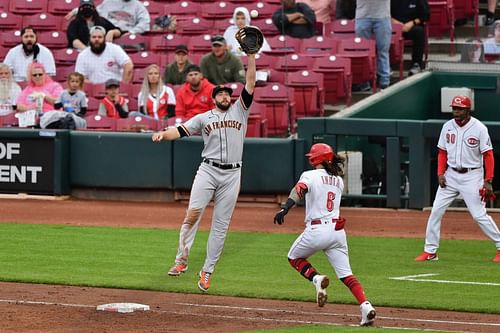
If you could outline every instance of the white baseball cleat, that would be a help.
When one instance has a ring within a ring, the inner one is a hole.
[[[316,291],[316,297],[317,303],[319,307],[323,307],[325,304],[327,300],[327,296],[326,289],[329,285],[329,279],[327,276],[323,275],[316,275],[313,279],[313,284],[315,285]]]
[[[372,326],[375,320],[376,312],[370,302],[366,301],[360,305],[361,315],[361,319],[360,326]]]

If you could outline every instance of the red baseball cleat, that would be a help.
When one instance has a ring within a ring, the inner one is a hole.
[[[497,249],[497,253],[496,256],[493,260],[493,262],[497,262],[500,263],[500,248],[498,251]]]
[[[437,253],[431,254],[432,253],[422,252],[420,255],[415,258],[415,261],[436,261],[438,260],[438,256]]]
[[[170,276],[178,276],[182,273],[186,272],[188,270],[188,266],[185,264],[176,264],[172,267],[171,267],[167,274]]]
[[[201,271],[199,274],[200,278],[198,284],[199,289],[204,292],[208,291],[210,284],[211,273]]]

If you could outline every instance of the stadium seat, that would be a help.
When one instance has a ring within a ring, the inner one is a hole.
[[[152,21],[154,21],[154,18],[168,14],[166,11],[166,7],[165,4],[159,2],[153,1],[143,1],[142,3],[147,10],[150,15]]]
[[[279,57],[277,56],[264,53],[260,53],[255,56],[256,60],[256,69],[259,70],[269,69],[273,68]],[[241,56],[240,59],[246,68],[248,62],[248,58],[245,56]]]
[[[193,36],[194,35],[208,34],[212,34],[213,25],[214,25],[212,20],[208,20],[203,18],[195,17],[187,20],[177,21],[177,28],[176,33],[183,35]]]
[[[135,84],[142,84],[145,76],[145,69],[143,68],[135,68],[134,70],[132,83]]]
[[[189,20],[200,15],[201,11],[201,4],[197,2],[183,0],[181,1],[176,1],[166,4],[165,9],[165,13],[169,15],[175,15],[177,19],[177,22],[182,21]]]
[[[56,74],[54,78],[55,81],[62,83],[66,82],[70,73],[74,72],[74,66],[58,66],[56,69]]]
[[[267,120],[269,135],[278,136],[287,136],[290,132],[294,132],[295,123],[294,122],[295,116],[293,99],[294,95],[293,89],[287,87],[278,83],[273,83],[263,87],[256,87],[254,91],[254,101],[258,103],[262,103],[266,105],[265,112],[265,117]]]
[[[187,46],[189,51],[189,56],[197,54],[199,55],[203,55],[212,51],[211,35],[207,34],[202,34],[204,35],[196,35],[189,38]]]
[[[331,24],[331,29],[332,35],[333,37],[338,39],[347,38],[353,38],[356,36],[355,31],[355,20],[339,19],[337,20],[333,20]]]
[[[149,47],[150,37],[142,35],[136,34],[129,34],[125,36],[119,38],[112,41],[116,44],[119,45],[128,53],[132,53],[141,51],[148,51]]]
[[[79,7],[80,1],[81,0],[48,0],[47,8],[47,12],[48,12],[55,15],[59,15],[63,16],[67,14],[72,10]]]
[[[76,49],[59,49],[51,51],[53,52],[54,59],[57,66],[74,66],[75,63],[79,53]]]
[[[152,51],[159,51],[169,56],[169,62],[173,59],[175,47],[181,44],[187,45],[189,38],[188,36],[181,36],[177,34],[166,34],[168,35],[156,36],[152,37],[150,42],[150,47]]]
[[[332,37],[318,36],[314,36],[314,37],[303,39],[301,45],[300,54],[307,56],[317,57],[334,54],[337,52],[339,39],[336,39]]]
[[[137,96],[133,97],[134,96],[130,96],[128,99],[128,108],[129,112],[136,111],[138,111],[138,103]]]
[[[148,131],[157,131],[159,124],[158,120],[152,118],[137,116],[128,116],[130,117],[117,119],[116,124],[116,130],[119,131],[137,132]]]
[[[246,134],[246,137],[264,137],[268,135],[266,134],[265,133],[264,126],[267,126],[267,119],[263,119],[261,115],[259,114],[255,114],[251,113],[248,118],[248,122]],[[254,107],[252,104],[252,108]]]
[[[274,69],[285,72],[312,69],[314,62],[314,58],[301,55],[297,54],[288,54],[278,58],[274,65]]]
[[[40,31],[37,35],[37,39],[39,43],[55,51],[57,51],[52,49],[60,49],[67,48],[68,42],[67,37],[65,33],[61,31]]]
[[[289,73],[288,73],[285,86],[293,88],[294,93],[295,109],[297,118],[304,117],[324,116],[324,108],[325,94],[323,85],[324,83],[324,75],[322,74],[307,70]]]
[[[22,24],[22,16],[14,15],[16,14],[6,12],[2,12],[1,14],[0,12],[0,29],[4,30],[8,30],[21,29],[23,25]]]
[[[250,5],[246,6],[249,11],[256,10],[258,15],[256,18],[260,19],[264,18],[271,18],[275,11],[277,11],[282,6],[274,4],[270,4],[270,3],[265,1],[261,1],[259,2],[254,2]],[[253,18],[252,20],[252,25],[253,23]]]
[[[399,80],[403,80],[404,58],[404,46],[403,29],[402,31],[403,26],[400,24],[392,24],[392,33],[390,51],[390,64],[399,64]]]
[[[223,35],[227,28],[232,25],[234,24],[232,18],[223,18],[219,20],[215,20],[214,23],[212,30],[213,34]]]
[[[336,104],[340,98],[345,98],[347,106],[351,104],[352,95],[351,88],[352,82],[351,65],[351,61],[349,58],[345,58],[333,55],[317,58],[313,67],[313,71],[317,73],[322,73],[324,77],[323,85],[325,92],[325,103],[330,104]]]
[[[8,115],[0,116],[0,127],[18,127],[18,120],[15,116],[15,112],[9,114]]]
[[[9,11],[16,14],[23,15],[29,15],[38,14],[42,13],[47,12],[47,0],[11,0],[9,4]]]
[[[202,17],[211,20],[216,20],[227,19],[232,18],[234,9],[236,8],[236,5],[230,2],[226,1],[217,1],[213,2],[209,2],[201,4],[201,13]]]
[[[454,16],[455,20],[464,19],[473,17],[474,23],[474,37],[480,37],[479,34],[478,16],[479,12],[479,0],[453,0],[454,10]]]
[[[266,81],[268,84],[275,83],[285,84],[286,76],[287,73],[283,71],[281,71],[274,69],[270,69],[269,71],[268,69],[268,74],[267,81]]]
[[[4,62],[3,61],[6,55],[9,50],[9,49],[2,46],[0,46],[0,62]]]
[[[91,116],[84,117],[87,123],[87,126],[86,130],[97,131],[115,131],[116,129],[116,121],[114,118],[110,118],[105,116],[95,115]]]
[[[266,38],[266,39],[271,37],[280,35],[279,31],[273,23],[271,18],[265,18],[261,19],[257,18],[252,20],[252,25],[254,25],[258,27],[262,32]]]
[[[377,74],[376,67],[376,52],[375,41],[370,39],[370,40],[358,37],[353,38],[348,38],[340,40],[338,55],[344,57],[351,59],[352,84],[360,84],[368,81],[372,82],[372,86],[373,92],[376,92],[377,84],[376,75]]]
[[[60,16],[56,16],[52,14],[46,13],[39,13],[41,14],[35,13],[37,14],[23,16],[23,27],[28,26],[33,26],[36,30],[41,31],[57,31],[61,30],[61,22],[62,18]]]
[[[134,65],[134,68],[144,68],[152,64],[156,64],[159,65],[161,64],[161,58],[159,53],[156,53],[152,51],[148,52],[149,51],[145,51],[141,52],[138,52],[129,54],[130,59],[131,58]]]
[[[225,85],[229,87],[233,90],[232,93],[231,98],[233,102],[237,100],[241,94],[242,91],[244,87],[244,84],[240,82],[234,82],[230,83],[226,83]]]
[[[444,33],[449,32],[450,40],[453,44],[455,38],[455,34],[454,30],[455,28],[454,23],[455,21],[453,0],[429,0],[430,18],[428,22],[429,30],[429,36],[434,37],[442,37]]]
[[[99,108],[100,100],[94,97],[91,96],[86,99],[88,99],[87,102],[88,106],[87,108],[87,112],[86,116],[89,116],[93,114],[97,114]]]
[[[274,37],[267,38],[267,41],[271,47],[271,51],[262,51],[267,54],[280,55],[284,55],[290,53],[299,53],[301,45],[302,39],[295,38],[283,35],[273,36]]]

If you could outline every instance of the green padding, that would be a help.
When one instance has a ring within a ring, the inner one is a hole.
[[[246,139],[244,148],[243,161],[241,193],[287,193],[295,181],[294,172],[294,141],[289,139],[261,138],[256,139]],[[175,190],[190,191],[197,169],[201,161],[201,154],[203,147],[203,142],[201,137],[192,137],[178,140],[174,144],[174,149],[173,160],[174,170],[173,177]]]
[[[172,189],[172,142],[152,143],[150,133],[116,133],[71,131],[71,151],[70,155],[71,175],[71,182],[72,186],[95,187],[128,188],[161,189]]]
[[[362,119],[354,119],[346,118],[342,119],[336,118],[326,119],[326,133],[349,135],[358,135],[381,136],[395,136],[397,132],[397,120]]]

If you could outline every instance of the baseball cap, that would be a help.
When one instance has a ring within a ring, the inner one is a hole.
[[[175,47],[175,51],[173,52],[177,53],[182,52],[186,54],[188,54],[188,50],[187,46],[183,44],[180,44]]]
[[[225,45],[226,43],[226,41],[224,37],[220,35],[217,35],[211,38],[212,45]]]
[[[89,35],[92,35],[93,33],[97,32],[101,33],[104,37],[106,35],[106,31],[104,27],[100,26],[93,26],[89,31]]]
[[[105,84],[105,88],[116,87],[120,87],[120,81],[119,81],[115,79],[109,79],[107,80],[106,80]]]
[[[495,29],[499,29],[500,27],[500,20],[496,20],[493,25]]]
[[[94,6],[94,1],[92,0],[80,0],[80,6],[87,5]]]
[[[214,87],[212,91],[212,98],[216,98],[214,97],[221,91],[226,91],[231,95],[233,91],[234,90],[229,87],[224,85],[218,85]]]
[[[192,64],[188,66],[186,70],[186,74],[190,73],[191,72],[200,72],[201,74],[201,69],[198,65]]]

